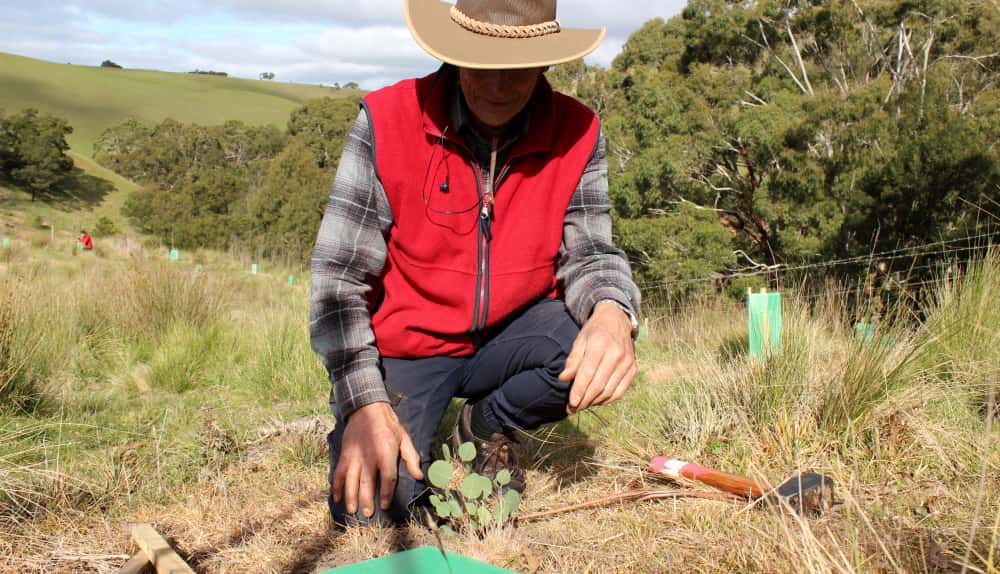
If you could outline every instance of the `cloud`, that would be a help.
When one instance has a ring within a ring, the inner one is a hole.
[[[426,74],[439,64],[416,45],[405,26],[401,0],[214,0],[75,0],[72,4],[55,0],[0,0],[0,50],[57,61],[95,65],[107,58],[129,67],[184,71],[197,68],[224,71],[232,75],[256,78],[260,72],[271,71],[282,81],[333,84],[354,81],[366,88],[375,88],[405,77]],[[681,10],[685,0],[561,0],[559,20],[567,27],[608,27],[608,36],[602,46],[587,61],[608,66],[631,32],[653,17],[670,17]]]

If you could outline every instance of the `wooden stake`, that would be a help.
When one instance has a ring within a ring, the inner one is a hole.
[[[763,347],[766,353],[771,351],[770,322],[768,313],[766,307],[761,316],[762,327]]]
[[[139,524],[133,527],[132,534],[134,539],[150,563],[155,567],[157,574],[196,574],[174,550],[164,538],[149,524]]]
[[[146,574],[152,572],[152,565],[149,560],[144,551],[140,550],[127,561],[118,572],[118,574]]]

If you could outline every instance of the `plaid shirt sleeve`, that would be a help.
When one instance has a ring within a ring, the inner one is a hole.
[[[566,304],[573,317],[581,324],[587,320],[596,304],[605,300],[615,301],[629,311],[633,317],[638,316],[640,293],[632,279],[631,271],[625,254],[613,244],[608,189],[606,145],[605,138],[601,133],[589,162],[584,171],[566,213],[557,276],[564,286]]]
[[[361,111],[348,137],[324,214],[311,261],[310,335],[312,347],[326,367],[332,384],[331,401],[336,402],[345,419],[357,409],[370,403],[390,401],[379,367],[379,354],[375,343],[367,297],[380,276],[386,260],[386,238],[392,223],[392,213],[383,188],[376,175],[367,113]]]

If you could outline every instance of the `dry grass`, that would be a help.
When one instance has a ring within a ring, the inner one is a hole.
[[[822,517],[804,518],[785,512],[703,500],[659,501],[586,510],[486,532],[484,537],[443,538],[446,549],[523,573],[600,572],[820,572],[825,573],[1000,572],[1000,423],[994,421],[1000,353],[1000,286],[995,255],[959,285],[939,292],[922,320],[886,325],[896,338],[891,345],[865,346],[856,341],[842,304],[816,305],[792,298],[785,307],[786,340],[782,352],[762,362],[746,357],[745,308],[714,300],[677,314],[648,313],[648,335],[640,342],[641,378],[623,402],[577,416],[525,438],[534,456],[522,513],[548,510],[653,483],[642,469],[652,455],[668,454],[775,482],[799,468],[826,473],[838,482],[838,505]],[[0,415],[0,572],[115,572],[133,550],[127,524],[143,520],[154,523],[199,572],[314,572],[437,541],[427,529],[330,531],[326,512],[325,381],[305,337],[305,285],[288,288],[282,274],[250,276],[236,266],[214,271],[212,254],[202,254],[206,274],[195,277],[191,262],[165,268],[112,250],[101,260],[26,250],[10,260],[31,295],[22,302],[25,317],[45,317],[45,378],[36,380],[44,408]],[[141,313],[158,315],[149,323],[130,317]],[[78,292],[106,294],[108,302]]]

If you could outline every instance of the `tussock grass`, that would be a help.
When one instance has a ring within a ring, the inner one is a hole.
[[[774,483],[801,469],[826,473],[838,483],[838,505],[818,519],[709,501],[654,502],[589,510],[488,532],[483,538],[444,538],[446,548],[520,572],[801,572],[846,573],[997,572],[1000,567],[1000,424],[990,416],[996,408],[1000,313],[998,258],[994,252],[913,306],[883,320],[870,344],[856,338],[850,308],[833,293],[828,298],[786,296],[782,349],[763,360],[747,357],[746,308],[729,300],[698,300],[680,310],[647,309],[646,335],[639,343],[641,376],[623,401],[581,414],[524,438],[536,453],[522,512],[542,511],[654,483],[641,470],[653,455],[671,455]],[[115,571],[129,547],[125,520],[155,521],[200,571],[307,572],[437,541],[427,530],[329,532],[326,520],[326,376],[308,346],[305,277],[293,288],[285,283],[285,270],[250,276],[245,264],[208,252],[193,254],[206,268],[195,275],[192,260],[170,265],[110,250],[107,258],[76,256],[47,248],[23,251],[1,281],[4,304],[0,331],[17,343],[0,349],[16,357],[19,390],[0,397],[0,570],[39,572]]]
[[[225,302],[225,286],[216,284],[216,279],[195,274],[188,270],[181,270],[163,261],[140,261],[111,279],[114,291],[108,295],[118,304],[109,320],[124,327],[130,335],[151,338],[164,335],[172,325],[183,324],[195,329],[205,328],[209,323],[222,315]]]
[[[229,271],[195,273],[192,265],[172,264],[113,249],[106,258],[53,250],[46,245],[12,262],[0,281],[0,436],[0,526],[33,524],[47,516],[78,512],[114,512],[141,500],[150,501],[169,496],[178,485],[208,482],[235,459],[264,421],[325,411],[325,375],[310,350],[303,320],[307,307],[305,286],[288,287],[283,278],[257,276],[250,279]],[[310,441],[290,442],[283,459],[313,465],[323,444]]]

